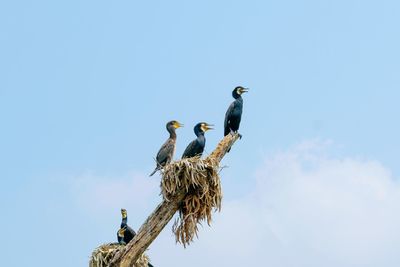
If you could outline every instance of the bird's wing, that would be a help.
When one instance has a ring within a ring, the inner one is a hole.
[[[188,158],[193,156],[193,152],[192,152],[195,148],[196,144],[196,140],[193,140],[186,148],[182,156],[182,158]]]
[[[224,136],[228,135],[230,133],[229,122],[231,115],[235,106],[235,102],[233,102],[229,107],[225,115],[224,128]]]
[[[128,225],[126,231],[130,233],[132,236],[133,238],[136,234],[136,232],[129,226]]]
[[[156,159],[158,164],[163,166],[171,160],[173,156],[175,145],[175,141],[172,139],[168,139],[162,146],[159,151]]]

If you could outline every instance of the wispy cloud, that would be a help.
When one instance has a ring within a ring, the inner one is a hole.
[[[354,158],[337,158],[329,156],[329,142],[310,141],[303,143],[288,150],[269,156],[256,173],[257,186],[252,193],[241,199],[224,203],[222,213],[218,214],[212,228],[207,227],[200,234],[200,239],[187,250],[171,246],[171,234],[163,234],[152,250],[154,262],[162,262],[167,266],[186,266],[187,261],[192,266],[272,266],[277,267],[308,266],[342,267],[367,266],[397,266],[400,261],[400,186],[392,176],[390,171],[377,161]]]
[[[158,196],[158,191],[159,179],[155,178],[151,179],[146,175],[136,172],[132,172],[122,175],[111,177],[100,176],[89,172],[78,176],[73,179],[72,193],[79,206],[84,210],[97,213],[112,213],[119,212],[119,209],[123,207],[135,212],[136,215],[141,213],[145,210],[149,208],[149,203]]]

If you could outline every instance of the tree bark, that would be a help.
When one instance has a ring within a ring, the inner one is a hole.
[[[109,267],[133,267],[140,255],[144,253],[149,246],[169,222],[177,211],[179,207],[179,205],[185,197],[185,193],[182,191],[167,201],[163,200],[143,224],[134,238],[125,248],[115,255]],[[239,138],[239,134],[229,134],[222,139],[216,149],[206,158],[215,161],[220,162],[230,148]]]

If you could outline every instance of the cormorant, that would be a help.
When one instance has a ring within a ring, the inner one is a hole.
[[[128,244],[133,238],[136,234],[136,233],[132,228],[127,225],[127,212],[125,209],[121,209],[122,219],[120,228],[117,234],[118,243],[121,244]]]
[[[122,227],[122,223],[121,222],[121,227],[118,232],[117,234],[118,242],[121,245],[125,245],[129,243],[133,238],[136,234],[126,223],[124,227]],[[154,267],[152,264],[148,263],[148,267]],[[133,236],[131,232],[131,230],[133,232]],[[123,217],[123,221],[124,223],[124,219]]]
[[[240,125],[243,107],[243,99],[241,95],[246,92],[248,92],[248,88],[245,88],[241,86],[238,86],[233,90],[232,95],[235,100],[232,102],[227,111],[225,116],[224,127],[224,136],[225,136],[232,132],[236,133],[238,130]]]
[[[163,168],[166,164],[170,163],[173,157],[175,150],[176,142],[176,138],[177,136],[175,130],[178,128],[183,127],[183,125],[176,121],[171,121],[166,124],[166,128],[170,135],[170,136],[167,140],[161,147],[157,154],[156,159],[157,165],[153,172],[149,175],[151,176],[154,175],[157,171]]]
[[[196,156],[201,156],[204,150],[206,140],[204,135],[206,131],[214,129],[210,127],[213,126],[204,122],[200,122],[202,123],[198,123],[194,128],[194,131],[197,137],[197,138],[190,143],[185,150],[182,156],[182,160],[184,158],[190,158]]]

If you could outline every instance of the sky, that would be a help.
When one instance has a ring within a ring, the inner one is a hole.
[[[115,241],[120,221],[120,208],[127,208],[131,227],[137,230],[160,201],[159,190],[160,176],[147,177],[153,169],[155,155],[167,136],[165,122],[175,119],[186,125],[178,131],[176,159],[180,157],[188,143],[194,138],[193,126],[202,120],[215,125],[216,130],[207,132],[206,156],[222,138],[224,114],[232,100],[231,93],[236,85],[249,86],[250,92],[244,96],[244,111],[240,131],[243,137],[223,160],[222,178],[224,197],[222,211],[215,214],[212,227],[204,226],[194,244],[185,249],[175,242],[169,224],[147,251],[155,266],[219,266],[336,267],[365,266],[395,267],[400,261],[400,183],[399,137],[400,61],[400,3],[396,1],[343,0],[225,1],[43,1],[16,0],[0,2],[0,207],[2,211],[0,253],[4,266],[53,266],[56,261],[60,267],[87,266],[91,251],[100,244]]]

